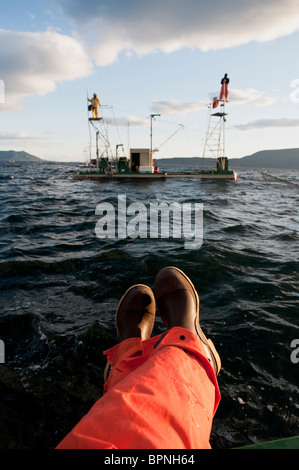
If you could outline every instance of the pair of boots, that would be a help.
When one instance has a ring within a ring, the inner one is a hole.
[[[221,367],[221,361],[216,349],[211,340],[207,339],[200,326],[199,319],[199,297],[190,279],[180,270],[174,267],[166,267],[159,272],[155,281],[154,292],[147,286],[141,284],[135,285],[128,289],[120,301],[116,313],[116,325],[118,340],[121,342],[127,339],[136,337],[145,340],[150,338],[154,326],[156,306],[166,328],[181,327],[190,331],[196,335],[202,343],[207,357],[217,377]],[[104,373],[104,378],[106,382],[111,369],[110,363],[108,361]]]

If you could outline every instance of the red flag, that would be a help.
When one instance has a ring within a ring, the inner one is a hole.
[[[214,97],[213,102],[213,109],[217,107],[218,107],[219,102],[218,101],[217,97]]]

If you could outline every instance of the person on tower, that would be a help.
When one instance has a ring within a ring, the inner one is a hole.
[[[101,103],[96,93],[94,93],[92,98],[90,100],[88,97],[88,101],[91,103],[91,107],[93,118],[98,118],[99,116],[98,107],[101,106]]]
[[[220,100],[222,100],[224,96],[226,100],[226,102],[228,102],[228,98],[229,94],[228,89],[228,85],[230,81],[230,80],[227,75],[227,73],[226,73],[221,81],[221,86],[222,84],[220,95]]]

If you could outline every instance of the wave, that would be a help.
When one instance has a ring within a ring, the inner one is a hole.
[[[52,448],[93,404],[102,392],[102,376],[106,361],[101,352],[116,343],[115,312],[120,298],[131,284],[143,283],[153,288],[156,275],[163,267],[172,265],[182,269],[193,282],[200,296],[200,319],[203,328],[215,343],[224,365],[218,378],[222,399],[213,424],[213,447],[234,447],[257,440],[295,433],[295,420],[298,413],[293,395],[296,390],[297,377],[290,361],[290,340],[297,332],[298,268],[296,245],[298,241],[295,183],[292,172],[262,172],[242,170],[239,180],[228,184],[190,180],[146,184],[130,182],[83,183],[72,181],[73,165],[42,165],[38,167],[30,165],[14,169],[15,180],[10,179],[10,167],[0,178],[0,293],[1,297],[0,328],[1,339],[5,340],[7,359],[0,377],[0,392],[5,408],[0,405],[0,411],[7,419],[0,446],[34,448]],[[116,205],[118,195],[127,195],[127,203],[140,202],[147,205],[152,201],[203,203],[204,236],[203,245],[197,250],[184,249],[184,239],[148,239],[98,240],[94,232],[96,222],[95,209],[98,203],[105,201]],[[164,330],[158,314],[154,334]]]

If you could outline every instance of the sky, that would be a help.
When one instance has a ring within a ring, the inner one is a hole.
[[[111,147],[121,144],[126,156],[129,148],[150,148],[150,114],[159,114],[153,122],[153,145],[156,158],[202,156],[208,115],[208,105],[215,96],[219,97],[222,78],[226,72],[230,79],[225,140],[227,157],[240,158],[261,150],[299,147],[299,0],[155,0],[0,0],[0,150],[23,150],[46,160],[83,162],[95,151],[95,132],[88,122],[87,97],[97,93],[101,101],[101,113],[104,118]]]

